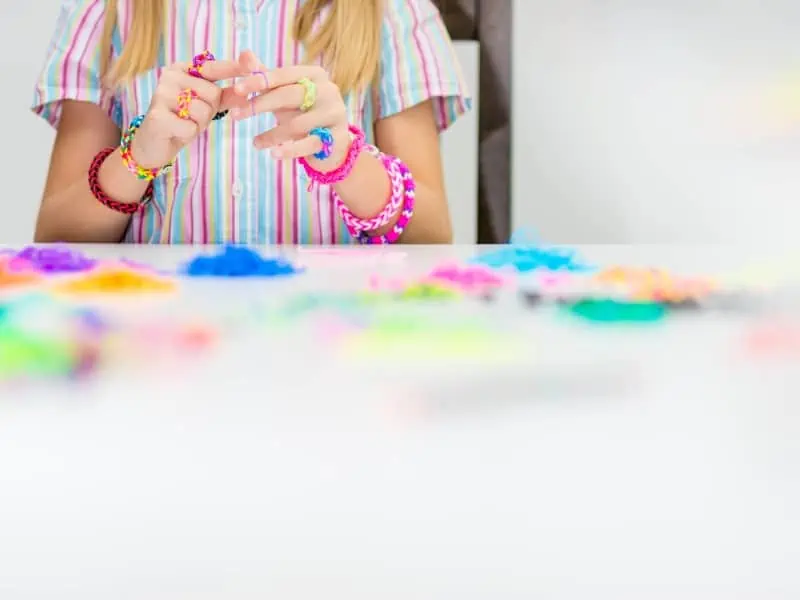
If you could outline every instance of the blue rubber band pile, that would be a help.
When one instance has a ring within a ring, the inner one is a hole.
[[[277,277],[293,275],[300,272],[294,266],[282,259],[266,258],[251,249],[240,246],[226,246],[219,254],[207,256],[199,256],[192,260],[185,268],[185,274],[194,277],[230,277],[234,278],[255,277]]]
[[[534,238],[526,232],[519,232],[511,236],[510,245],[478,256],[472,262],[497,269],[504,268],[513,268],[521,274],[538,270],[565,271],[581,272],[592,269],[578,260],[574,251],[569,249],[548,247],[535,243]]]

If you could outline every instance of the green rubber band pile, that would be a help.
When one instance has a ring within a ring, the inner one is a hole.
[[[588,321],[599,323],[645,323],[658,322],[666,316],[667,310],[664,304],[648,302],[624,302],[608,299],[600,300],[585,300],[566,305],[565,309],[572,315]]]
[[[60,376],[72,373],[76,368],[77,364],[75,351],[70,345],[33,337],[9,329],[0,329],[0,377],[14,377],[26,375],[55,376]]]

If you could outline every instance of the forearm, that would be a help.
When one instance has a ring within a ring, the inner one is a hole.
[[[35,241],[41,243],[64,242],[87,243],[117,243],[122,240],[131,216],[110,209],[101,204],[94,196],[89,186],[88,177],[85,173],[74,179],[73,183],[47,194],[43,201],[36,228]],[[120,203],[135,203],[140,202],[148,187],[147,182],[139,180],[130,173],[124,165],[119,152],[114,152],[104,162],[99,171],[98,178],[99,187],[109,196]]]
[[[379,158],[367,152],[362,152],[349,176],[344,180],[333,187],[345,204],[356,217],[371,218],[380,212],[386,204],[391,193],[391,183],[383,163]],[[414,214],[400,239],[401,243],[430,244],[446,244],[452,242],[451,222],[447,210],[439,207],[446,207],[446,203],[434,197],[435,193],[426,187],[424,183],[417,180]],[[391,229],[400,216],[399,211],[388,226],[373,233],[380,235]]]

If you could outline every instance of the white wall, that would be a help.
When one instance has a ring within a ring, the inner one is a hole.
[[[0,113],[3,117],[0,147],[0,164],[4,171],[2,198],[0,202],[0,243],[21,244],[31,240],[54,133],[45,122],[29,113],[33,89],[55,22],[60,4],[58,0],[0,0],[0,71],[7,82],[0,94]],[[478,123],[477,109],[457,123],[443,138],[445,171],[456,242],[473,243],[477,236],[477,195]],[[456,44],[470,89],[478,93],[478,44],[467,42]]]
[[[799,239],[800,221],[800,2],[796,0],[514,0],[513,226],[532,227],[548,240],[562,243],[752,241]]]
[[[479,73],[480,55],[478,42],[460,41],[455,43],[460,62],[463,69],[467,85],[473,97],[473,110],[457,121],[442,137],[442,152],[447,191],[453,227],[454,243],[473,244],[477,241],[479,139],[478,117],[479,109]]]
[[[0,198],[0,243],[18,244],[30,241],[42,190],[53,136],[52,131],[46,123],[30,114],[28,110],[33,97],[33,87],[52,33],[60,3],[55,0],[21,1],[13,0],[0,0],[0,67],[5,83],[0,94],[0,112],[3,116],[0,143],[0,164],[4,170],[3,192]]]

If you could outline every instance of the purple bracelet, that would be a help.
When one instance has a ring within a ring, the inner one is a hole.
[[[406,165],[399,160],[395,158],[395,160],[402,176],[404,187],[403,193],[404,201],[401,214],[398,220],[390,231],[385,234],[377,236],[371,236],[363,231],[357,234],[357,239],[360,244],[393,244],[397,242],[410,221],[413,215],[415,200],[415,192],[416,186],[412,175]]]

